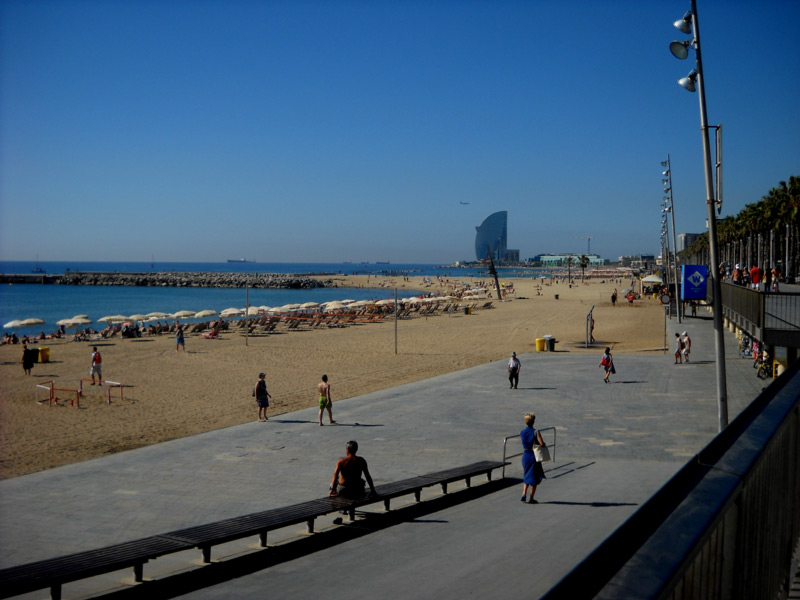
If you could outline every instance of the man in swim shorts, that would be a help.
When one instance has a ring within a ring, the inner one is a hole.
[[[95,376],[96,374],[100,384],[103,382],[102,375],[102,358],[95,345],[91,357],[91,366],[90,373],[92,380],[91,385],[95,385]]]
[[[322,375],[322,381],[318,384],[319,404],[319,413],[318,417],[319,425],[323,427],[322,419],[324,410],[327,409],[330,424],[334,424],[337,422],[332,419],[332,410],[331,387],[327,375]]]

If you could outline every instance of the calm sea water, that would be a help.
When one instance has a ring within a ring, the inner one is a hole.
[[[47,325],[14,329],[18,335],[55,331],[57,321],[80,314],[88,314],[96,330],[106,326],[96,321],[106,315],[146,313],[158,311],[172,313],[182,310],[198,311],[208,309],[219,311],[231,307],[245,307],[245,289],[102,286],[71,286],[28,284],[0,285],[0,324],[30,318],[43,319]],[[151,270],[150,263],[122,262],[39,262],[38,267],[53,275],[68,271],[141,272],[154,271],[209,272],[332,273],[353,274],[376,273],[405,273],[435,277],[440,276],[458,280],[486,276],[485,271],[474,269],[439,268],[434,265],[412,264],[250,263],[155,263]],[[249,305],[254,306],[279,306],[291,303],[323,302],[348,298],[356,300],[394,297],[393,289],[324,288],[307,290],[249,290]],[[0,262],[0,273],[30,273],[38,264],[33,262]],[[398,292],[401,297],[411,295],[412,291],[402,289]],[[507,270],[502,276],[515,276],[520,271]]]

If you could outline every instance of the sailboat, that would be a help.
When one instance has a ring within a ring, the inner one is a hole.
[[[35,267],[31,270],[32,273],[43,274],[45,273],[44,269],[43,269],[39,266],[38,259],[38,254],[37,254]]]

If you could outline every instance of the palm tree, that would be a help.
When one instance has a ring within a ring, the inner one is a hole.
[[[582,275],[581,280],[584,281],[585,270],[589,265],[589,259],[585,254],[581,254],[579,258],[579,265],[581,269],[582,273]]]
[[[574,256],[570,255],[569,257],[568,255],[565,261],[568,267],[568,283],[571,283],[571,267],[574,263],[575,261]]]

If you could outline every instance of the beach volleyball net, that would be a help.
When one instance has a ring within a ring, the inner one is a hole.
[[[84,384],[93,381],[89,379],[78,379],[76,380],[53,380],[37,384],[35,388],[35,398],[37,403],[42,404],[46,403],[50,406],[59,405],[60,401],[80,409],[80,400],[85,397]],[[111,404],[112,389],[115,395],[118,391],[120,401],[124,400],[123,391],[124,384],[118,382],[103,380],[98,385],[97,390],[105,393],[107,405]]]

